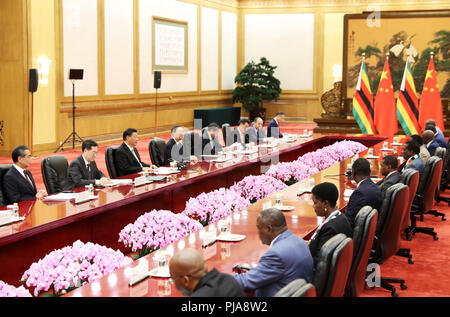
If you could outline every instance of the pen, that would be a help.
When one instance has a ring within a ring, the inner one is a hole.
[[[209,243],[205,245],[205,244],[201,246],[204,248],[208,247],[215,243],[216,241],[217,243],[217,239],[214,240]]]
[[[130,281],[129,286],[133,286],[141,282],[146,279],[151,275],[147,273],[147,274],[143,276],[143,277],[136,281],[132,283]]]

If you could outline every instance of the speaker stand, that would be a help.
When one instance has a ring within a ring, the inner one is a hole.
[[[58,152],[60,149],[64,151],[63,146],[68,142],[69,142],[70,138],[72,138],[72,149],[75,149],[75,142],[77,141],[82,142],[84,141],[78,134],[75,129],[75,85],[75,81],[72,81],[73,90],[73,94],[72,98],[73,104],[72,112],[73,116],[73,130],[71,134],[69,134],[69,135],[63,143],[58,147],[54,153]]]
[[[158,88],[156,88],[155,101],[155,126],[154,137],[158,136],[157,135],[157,110],[158,102],[157,104],[158,98]]]

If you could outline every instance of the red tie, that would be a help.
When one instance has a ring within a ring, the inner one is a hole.
[[[28,174],[29,172],[28,170],[24,170],[24,173],[25,177],[32,187],[34,188],[34,186]]]

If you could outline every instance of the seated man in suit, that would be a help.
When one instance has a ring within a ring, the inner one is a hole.
[[[436,123],[434,119],[428,119],[425,124],[425,130],[430,130],[434,132],[435,134],[435,139],[439,146],[444,148],[447,149],[447,145],[448,145],[445,139],[445,137],[443,133],[440,128],[436,125]]]
[[[165,147],[164,154],[164,165],[169,165],[173,161],[179,162],[183,162],[183,146],[182,142],[184,135],[188,130],[184,127],[178,126],[174,126],[171,130],[172,137],[167,143]],[[198,159],[193,155],[189,157],[191,161],[195,162]]]
[[[357,184],[357,187],[350,197],[345,213],[346,216],[353,228],[356,216],[362,207],[367,206],[367,205],[379,211],[382,204],[382,194],[380,189],[370,178],[370,164],[368,160],[364,158],[359,158],[353,163],[351,176]]]
[[[116,150],[115,157],[118,170],[118,177],[123,176],[140,172],[145,168],[156,168],[156,166],[151,166],[141,161],[141,159],[136,147],[139,140],[138,134],[136,129],[130,128],[125,130],[123,134],[123,139],[124,141],[120,147]]]
[[[380,172],[385,178],[378,184],[384,197],[386,190],[391,186],[400,182],[400,174],[397,169],[398,169],[398,158],[393,155],[388,155],[383,158],[380,165]]]
[[[413,140],[418,143],[420,147],[420,151],[419,155],[425,165],[430,157],[431,157],[429,152],[427,149],[426,145],[424,144],[422,136],[415,134],[417,135],[412,135],[410,136],[410,140]]]
[[[285,116],[284,112],[277,112],[275,117],[271,120],[267,128],[267,137],[282,138],[283,138],[283,134],[281,133],[279,128],[279,124],[283,122],[285,118]]]
[[[110,180],[97,168],[96,164],[95,159],[98,153],[98,145],[95,141],[91,140],[85,140],[82,144],[82,155],[73,160],[69,166],[68,173],[68,185],[67,189],[85,186],[90,184],[103,186],[109,184]]]
[[[202,151],[203,155],[213,155],[223,150],[223,146],[220,144],[218,136],[219,131],[219,127],[216,123],[212,123],[208,125],[208,126],[205,130],[202,137]]]
[[[15,148],[12,153],[13,165],[3,177],[3,187],[7,202],[11,204],[35,198],[40,199],[47,196],[47,192],[44,190],[37,191],[37,189],[32,174],[27,169],[31,163],[32,157],[29,148],[26,146],[22,145]]]
[[[340,212],[336,205],[339,194],[337,187],[333,183],[324,182],[313,187],[312,194],[313,207],[317,216],[324,217],[325,219],[315,232],[309,242],[309,249],[316,265],[320,249],[327,241],[335,235],[341,233],[345,234],[348,237],[352,238],[353,234],[353,230],[346,216]]]
[[[275,208],[270,208],[262,211],[258,216],[257,221],[257,230],[262,243],[270,246],[269,250],[261,257],[257,266],[244,274],[234,275],[238,282],[243,286],[245,291],[255,290],[255,297],[272,297],[282,288],[294,280],[301,278],[308,282],[312,282],[313,276],[313,260],[308,247],[305,241],[290,232],[287,227],[285,218],[282,212]]]
[[[231,132],[232,139],[232,143],[238,143],[242,145],[243,147],[247,143],[249,143],[248,138],[246,134],[246,132],[249,127],[249,120],[247,119],[240,119],[238,123],[238,127],[234,129],[232,133]]]
[[[401,154],[405,160],[405,163],[400,166],[402,173],[405,169],[410,168],[412,168],[418,171],[419,171],[420,176],[421,176],[424,170],[424,164],[422,160],[419,155],[420,151],[420,148],[418,144],[414,141],[407,141],[403,146]]]
[[[251,143],[260,143],[265,142],[267,141],[267,137],[264,131],[264,126],[263,128],[264,123],[261,117],[256,117],[253,122],[251,126],[247,129],[246,133],[248,136],[248,141]]]
[[[427,149],[431,156],[434,156],[437,148],[439,147],[439,145],[435,139],[435,136],[433,131],[429,130],[425,130],[422,134],[422,137]]]
[[[192,297],[246,297],[242,287],[231,275],[219,272],[215,268],[208,272],[207,267],[202,255],[196,249],[186,248],[173,255],[171,259],[169,265],[171,279],[175,285],[176,288],[182,295]]]

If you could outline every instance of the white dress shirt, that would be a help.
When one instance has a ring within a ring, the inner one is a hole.
[[[134,151],[134,148],[130,146],[125,142],[125,143],[130,150],[133,155],[140,165],[142,167],[143,167],[139,159]]]

